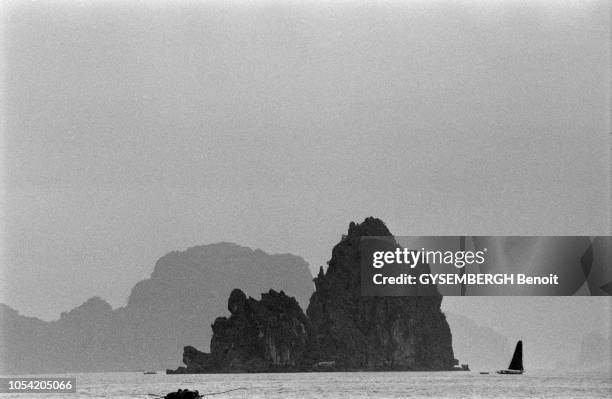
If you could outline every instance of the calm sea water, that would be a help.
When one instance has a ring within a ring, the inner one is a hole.
[[[282,398],[286,399],[305,398],[517,398],[612,398],[612,377],[606,373],[572,373],[564,375],[541,372],[530,372],[521,376],[480,375],[476,372],[384,372],[369,373],[355,372],[351,373],[244,374],[186,375],[167,375],[163,373],[152,375],[145,375],[141,373],[95,373],[71,374],[77,378],[77,393],[58,395],[34,394],[13,394],[0,396],[21,399],[27,398],[62,397],[77,399],[86,398],[157,398],[179,388],[198,389],[202,394],[215,393],[236,389],[230,392],[208,396],[217,399],[262,398]]]

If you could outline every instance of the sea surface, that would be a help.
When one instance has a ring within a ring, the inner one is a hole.
[[[303,398],[522,398],[612,398],[612,377],[607,373],[566,373],[529,372],[519,376],[490,374],[482,375],[477,372],[368,372],[322,373],[177,375],[167,375],[163,372],[151,375],[133,372],[129,373],[89,373],[64,375],[77,377],[77,392],[65,394],[0,394],[0,397],[21,399],[28,398],[70,398],[75,399],[88,398],[158,398],[179,388],[197,390],[206,397],[218,399],[261,398],[282,398],[286,399]]]

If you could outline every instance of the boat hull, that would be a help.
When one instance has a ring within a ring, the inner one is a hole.
[[[497,374],[505,374],[518,375],[523,374],[524,371],[522,370],[499,370],[498,369]]]

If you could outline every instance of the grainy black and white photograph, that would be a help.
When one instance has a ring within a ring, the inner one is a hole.
[[[0,5],[1,132],[0,137],[0,398],[144,399],[535,398],[612,398],[611,45],[611,3],[606,0],[565,1],[285,0],[4,0]]]

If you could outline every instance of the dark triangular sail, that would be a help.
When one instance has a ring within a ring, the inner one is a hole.
[[[523,367],[522,352],[522,341],[518,341],[517,345],[516,346],[514,354],[510,364],[508,368],[510,370],[517,370],[524,371]]]

